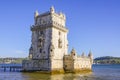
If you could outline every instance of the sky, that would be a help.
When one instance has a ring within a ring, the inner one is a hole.
[[[93,54],[94,58],[96,57],[105,56],[111,56],[120,57],[120,0],[1,0],[0,3],[0,57],[27,57],[29,53],[29,48],[31,44],[31,36],[30,25],[34,25],[34,13],[37,9],[39,13],[43,13],[44,12],[49,11],[50,7],[54,6],[56,12],[63,12],[66,16],[66,26],[69,30],[68,36],[69,44],[69,54],[72,48],[76,48],[76,52],[80,55],[83,51],[87,56],[90,50]]]

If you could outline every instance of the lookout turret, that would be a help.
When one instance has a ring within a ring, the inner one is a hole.
[[[39,14],[37,10],[36,10],[34,14],[35,19]]]
[[[90,50],[88,56],[91,60],[91,65],[93,62],[93,56],[91,51]]]
[[[50,8],[50,12],[53,13],[55,12],[55,10],[53,6]]]

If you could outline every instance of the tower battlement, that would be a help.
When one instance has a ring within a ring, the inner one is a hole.
[[[51,6],[50,11],[43,13],[39,14],[39,12],[37,11],[35,12],[34,17],[35,21],[35,25],[50,25],[50,24],[59,26],[64,27],[65,27],[65,25],[66,19],[65,14],[61,13],[63,12],[57,13],[56,14],[54,7],[52,7]]]

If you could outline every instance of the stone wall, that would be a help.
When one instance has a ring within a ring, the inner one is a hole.
[[[55,28],[52,28],[52,42],[55,48],[54,51],[54,59],[63,59],[63,57],[66,53],[67,55],[67,49],[68,51],[67,44],[68,44],[67,37],[67,32],[64,32]]]
[[[23,70],[30,71],[35,71],[33,70],[42,71],[40,70],[45,71],[50,71],[50,66],[51,68],[49,60],[26,60],[24,61],[23,61],[22,65],[23,63]]]
[[[55,59],[51,61],[51,70],[63,70],[63,59]]]
[[[33,50],[33,59],[39,59],[48,58],[49,56],[49,49],[50,45],[51,41],[50,43],[51,39],[51,36],[50,36],[52,32],[52,31],[49,27],[48,29],[42,30],[32,31],[32,42],[31,46]]]
[[[92,65],[90,62],[90,58],[88,57],[83,57],[85,58],[81,57],[77,57],[74,61],[74,69],[82,69],[80,70],[85,69],[91,69],[91,65]]]
[[[64,65],[65,66],[63,66],[65,71],[73,71],[74,70],[74,66],[73,57],[72,59],[71,55],[65,55],[63,59],[64,61],[63,60]]]
[[[74,57],[70,54],[71,55],[65,55],[63,60],[65,61],[63,61],[64,65],[64,70],[68,72],[73,72],[77,70],[77,71],[80,70],[78,71],[87,70],[91,70],[92,65],[91,60],[91,58],[86,56],[85,57],[79,56]]]

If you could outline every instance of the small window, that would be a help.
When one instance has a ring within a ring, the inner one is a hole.
[[[39,32],[42,34],[40,35],[43,35],[43,31]]]
[[[64,66],[67,67],[67,65]]]
[[[51,51],[52,53],[52,48]]]
[[[74,55],[75,57],[75,52]]]
[[[40,53],[42,53],[42,49],[40,49]]]
[[[61,34],[60,30],[58,34],[61,35]]]

